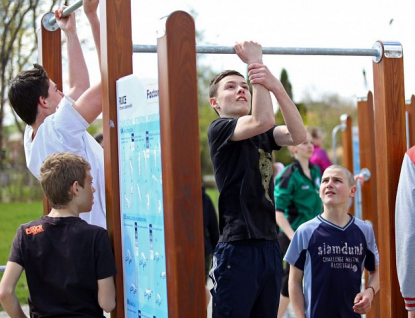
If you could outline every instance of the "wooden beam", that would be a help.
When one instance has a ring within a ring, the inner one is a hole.
[[[342,146],[343,156],[342,154],[343,161],[342,165],[347,168],[347,169],[353,173],[354,173],[353,156],[353,151],[352,130],[353,130],[352,123],[352,118],[348,115],[347,115],[345,123],[346,125],[346,129],[341,131]],[[350,213],[354,214],[354,204],[352,204],[349,209]]]
[[[45,29],[42,23],[38,32],[38,63],[43,66],[48,74],[49,78],[55,83],[60,91],[63,91],[62,76],[62,55],[61,32],[60,28],[55,31],[49,31]],[[47,198],[43,193],[43,214],[45,215],[49,214],[51,208]]]
[[[410,104],[406,104],[406,106],[405,107],[408,119],[407,123],[408,125],[407,129],[408,133],[409,133],[407,137],[409,142],[409,148],[415,145],[415,96],[413,95],[412,94]]]
[[[115,309],[111,314],[111,317],[124,318],[124,296],[122,255],[121,232],[119,182],[118,151],[117,121],[116,80],[124,76],[132,74],[132,43],[131,20],[131,6],[130,1],[118,1],[106,0],[100,2],[101,13],[100,17],[101,25],[101,59],[103,115],[104,157],[106,198],[107,228],[112,242],[117,270],[117,275],[115,280],[117,293],[116,297],[117,305]]]
[[[378,216],[376,188],[377,184],[376,179],[375,142],[374,129],[374,119],[373,98],[373,94],[369,92],[365,101],[359,101],[357,105],[358,117],[359,150],[360,154],[360,164],[361,168],[366,168],[370,171],[371,175],[370,179],[364,183],[361,189],[362,214],[363,220],[369,220],[372,224],[376,240],[379,236],[378,223]],[[375,301],[370,312],[365,316],[368,318],[380,317],[380,301]],[[368,276],[366,273],[365,277],[368,282]]]
[[[165,239],[169,317],[206,317],[203,241],[203,229],[201,187],[201,177],[198,118],[195,35],[194,21],[188,13],[177,11],[168,17],[165,24],[165,33],[158,41],[159,85],[160,95],[160,115],[163,181],[163,197],[165,228]]]
[[[382,234],[377,237],[380,256],[380,277],[381,285],[380,294],[376,301],[380,302],[382,317],[391,317],[398,318],[407,316],[405,309],[398,282],[396,269],[395,230],[395,200],[401,165],[406,149],[405,124],[405,108],[404,85],[403,57],[389,58],[384,53],[380,63],[373,62],[374,78],[375,132],[377,184],[378,227],[382,230]],[[385,52],[385,45],[379,41],[382,46]]]

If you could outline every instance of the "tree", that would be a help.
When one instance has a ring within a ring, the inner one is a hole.
[[[7,106],[7,85],[16,73],[29,65],[29,61],[33,61],[33,55],[37,52],[36,23],[40,12],[45,12],[45,0],[0,0],[0,44],[1,48],[0,57],[0,145],[1,149],[0,160],[0,171],[3,170],[3,162],[4,154],[2,146],[3,144],[3,123],[6,104]],[[18,129],[23,133],[23,128],[13,112]],[[58,4],[58,0],[52,0],[49,11]]]

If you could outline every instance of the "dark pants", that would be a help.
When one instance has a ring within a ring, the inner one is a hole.
[[[213,257],[213,265],[210,273],[214,286],[211,292],[212,296],[213,318],[226,317],[242,318],[247,317],[275,318],[277,316],[281,286],[282,264],[281,255],[279,245],[277,240],[270,241],[262,240],[246,240],[224,243],[218,243],[215,249]]]
[[[284,262],[283,267],[282,280],[281,295],[286,296],[284,297],[289,297],[288,283],[289,277],[290,264]],[[283,257],[287,251],[289,246],[290,242],[289,238],[282,232],[281,231],[278,235],[278,239],[281,250],[281,253]]]

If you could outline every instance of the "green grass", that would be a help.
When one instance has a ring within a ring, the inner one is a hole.
[[[28,222],[39,217],[43,214],[43,203],[39,201],[27,203],[23,202],[15,203],[0,203],[0,265],[6,265],[9,256],[11,245],[17,229],[20,224]],[[21,278],[20,278],[16,287],[16,293],[20,303],[27,305],[28,289],[24,272]],[[3,310],[2,306],[0,304],[0,310]],[[0,278],[2,277],[3,273],[0,273]]]

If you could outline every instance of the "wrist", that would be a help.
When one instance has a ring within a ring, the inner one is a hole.
[[[372,300],[375,298],[376,292],[373,286],[369,285],[370,286],[367,286],[366,290],[371,289],[372,291],[373,296]]]

